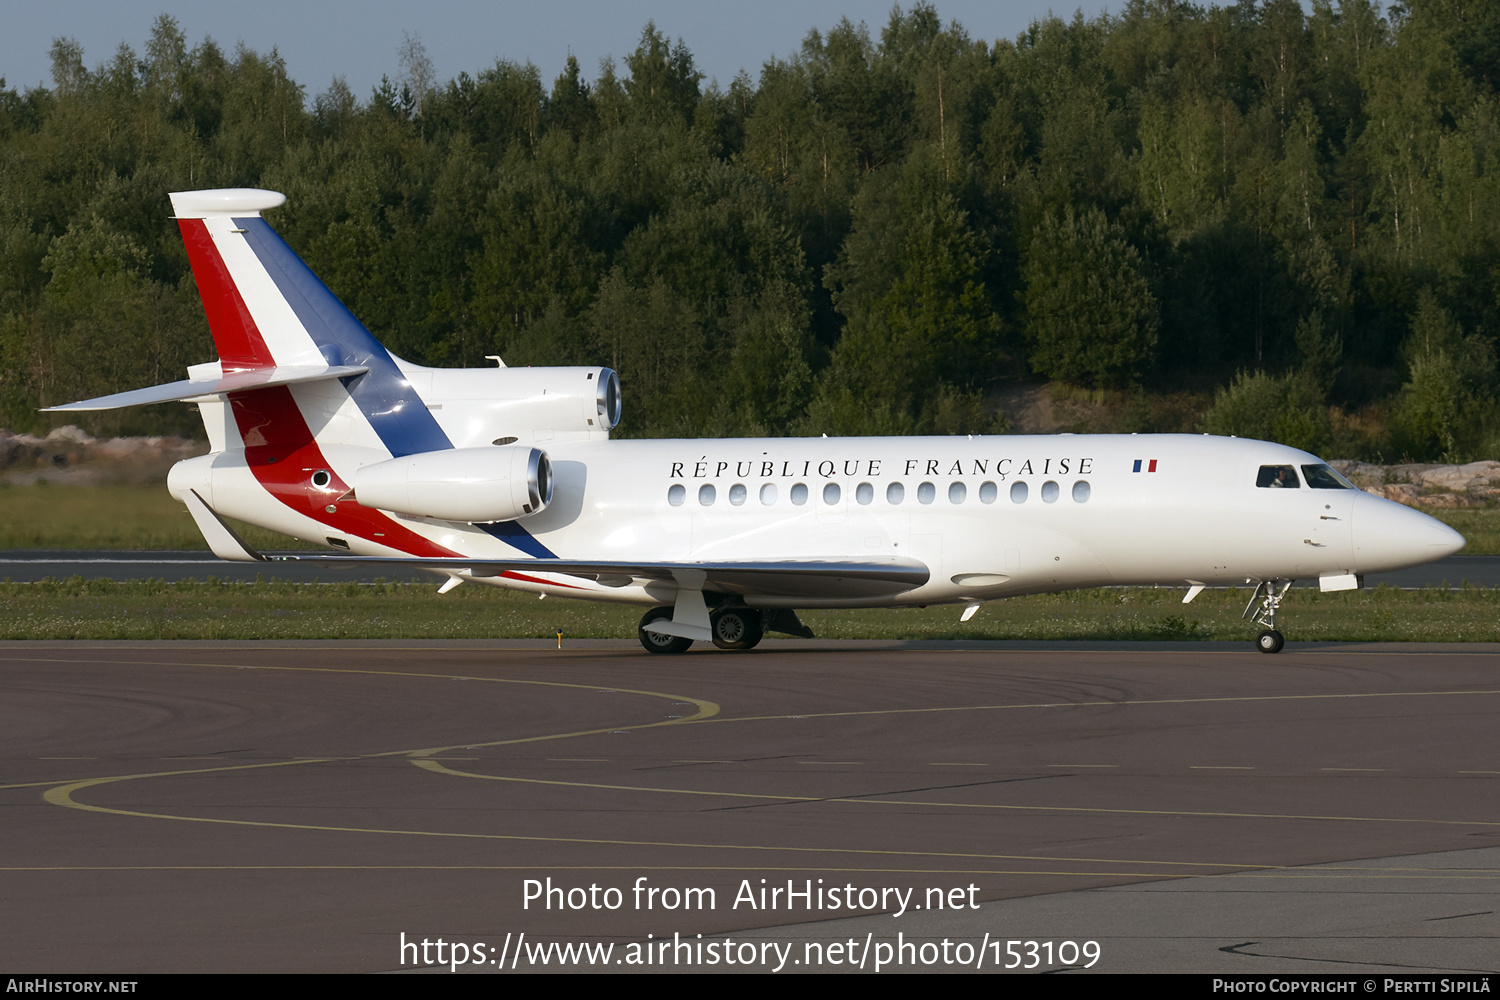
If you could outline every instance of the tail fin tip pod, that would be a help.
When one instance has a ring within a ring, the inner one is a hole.
[[[177,220],[203,219],[219,216],[227,217],[257,215],[262,211],[281,207],[287,200],[284,194],[267,190],[245,188],[177,192],[168,194]]]
[[[242,245],[243,220],[259,219],[259,212],[284,205],[286,198],[281,193],[257,189],[242,188],[177,192],[169,195],[224,373],[273,367],[278,364],[314,362],[315,349],[310,339],[289,329],[282,320],[263,268]]]

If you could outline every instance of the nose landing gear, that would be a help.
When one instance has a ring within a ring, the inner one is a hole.
[[[1265,580],[1260,582],[1250,598],[1242,617],[1253,621],[1263,627],[1255,641],[1257,649],[1262,653],[1275,654],[1284,647],[1284,637],[1276,628],[1276,614],[1286,593],[1292,585],[1292,581]]]

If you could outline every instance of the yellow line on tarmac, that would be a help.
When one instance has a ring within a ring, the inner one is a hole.
[[[0,790],[55,786],[70,782],[80,782],[76,787],[114,781],[167,777],[312,763],[405,756],[424,757],[454,750],[537,742],[614,732],[638,730],[703,721],[719,713],[721,707],[713,702],[682,695],[635,689],[610,687],[610,693],[632,694],[690,704],[698,709],[693,715],[632,725],[613,725],[575,732],[547,734],[483,742],[471,742],[414,750],[386,751],[355,755],[306,758],[268,763],[226,765],[218,767],[130,774],[90,779],[48,779],[0,784]],[[456,680],[599,691],[599,685],[520,679],[480,677],[465,675],[356,668],[277,666],[255,666],[240,664],[169,661],[136,661],[139,665],[204,667],[219,669],[249,669],[299,673],[362,674],[440,680]],[[90,659],[66,660],[32,657],[13,657],[19,659],[79,663],[113,662]]]
[[[600,789],[604,790],[760,800],[788,803],[812,802],[865,805],[908,806],[1006,811],[1074,813],[1215,818],[1417,824],[1493,827],[1500,826],[1500,821],[1422,819],[1304,814],[1274,814],[1168,809],[1133,809],[1048,805],[1024,805],[860,797],[773,795],[772,794],[700,790],[527,778],[459,771],[429,759],[412,761],[418,766],[433,772],[468,778],[527,784]]]
[[[715,724],[779,720],[957,712],[1098,707],[1117,708],[1168,705],[1301,701],[1382,698],[1429,697],[1468,697],[1500,694],[1500,690],[1392,692],[1383,692],[1289,695],[1237,696],[1167,699],[1151,699],[1108,701],[1104,700],[1084,701],[878,709],[815,713],[805,713],[713,718]]]
[[[406,756],[425,770],[457,776],[534,784],[790,802],[820,801],[864,805],[888,805],[968,809],[1362,822],[1418,823],[1495,827],[1496,822],[1157,810],[1108,809],[1089,807],[1001,805],[912,800],[758,795],[504,777],[451,770],[432,758],[450,750],[509,745],[623,731],[708,722],[736,722],[783,719],[788,716],[721,718],[719,705],[706,700],[643,690],[608,688],[613,692],[668,699],[697,706],[694,715],[648,723],[401,751],[155,772],[65,781],[29,782],[0,786],[5,789],[50,785],[43,798],[51,804],[102,814],[252,827],[493,841],[796,853],[1039,861],[1081,865],[1113,864],[1127,866],[1264,870],[1269,866],[1257,865],[1019,856],[952,852],[694,843],[351,827],[162,814],[85,804],[72,797],[83,789],[121,781],[279,767],[342,760]],[[1043,708],[1098,707],[1388,697],[1463,696],[1498,694],[1496,690],[1275,696],[1050,703],[898,709],[806,714],[803,718]],[[139,661],[142,665],[268,670],[298,673],[354,674],[525,685],[599,691],[599,685],[362,668],[267,666],[218,663]],[[1161,873],[1157,872],[1017,872],[1013,873],[1134,877]],[[101,662],[47,657],[18,658],[56,662]],[[1458,877],[1421,874],[1410,877]],[[1341,874],[1324,877],[1345,878],[1357,876]]]

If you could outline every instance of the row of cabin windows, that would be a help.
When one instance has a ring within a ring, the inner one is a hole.
[[[867,506],[874,502],[876,490],[872,483],[864,482],[855,487],[854,496],[858,505]],[[900,482],[891,482],[885,490],[886,503],[898,506],[905,501],[906,487]],[[956,480],[947,487],[948,502],[961,505],[967,500],[968,489],[965,483]],[[1013,503],[1021,504],[1029,500],[1030,488],[1026,481],[1016,481],[1009,486],[1009,497]],[[916,489],[916,498],[920,504],[931,504],[936,500],[938,489],[932,482],[923,482]],[[1078,480],[1072,484],[1070,494],[1074,502],[1085,503],[1090,499],[1091,487],[1087,480]],[[842,497],[842,487],[837,483],[827,483],[821,488],[824,505],[837,505]],[[764,483],[758,491],[761,505],[770,506],[778,502],[779,490],[775,483]],[[977,490],[980,503],[993,504],[1000,493],[996,482],[986,481]],[[1062,493],[1058,482],[1049,480],[1042,484],[1039,492],[1044,503],[1055,503]],[[798,482],[788,490],[791,504],[801,506],[809,501],[809,486]],[[733,484],[727,492],[730,505],[741,506],[747,502],[749,491],[744,484]],[[698,503],[703,506],[713,506],[717,500],[717,488],[712,484],[702,484],[698,490]],[[675,507],[686,503],[687,491],[683,484],[674,484],[668,490],[668,502]]]

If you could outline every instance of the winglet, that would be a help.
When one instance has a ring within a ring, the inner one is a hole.
[[[265,557],[252,549],[209,507],[195,491],[189,490],[184,493],[182,498],[209,547],[215,555],[224,560],[245,562],[266,561]]]

